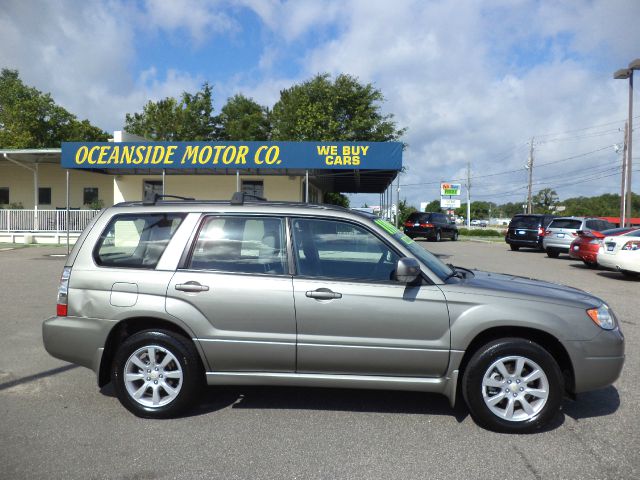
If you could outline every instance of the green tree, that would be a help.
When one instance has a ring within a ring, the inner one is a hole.
[[[404,199],[399,202],[398,207],[398,225],[404,225],[410,214],[417,211],[415,207],[408,205],[406,199]]]
[[[0,148],[59,148],[62,141],[106,141],[109,136],[106,132],[94,126],[87,120],[79,121],[77,117],[55,103],[51,95],[25,85],[20,78],[16,70],[3,69],[0,73]]]
[[[541,189],[537,194],[533,195],[532,200],[533,205],[535,213],[549,213],[553,211],[558,202],[558,195],[556,191],[550,188]]]
[[[349,198],[345,195],[338,193],[330,192],[325,193],[323,201],[326,204],[338,205],[349,209],[350,203]]]
[[[332,81],[329,74],[320,74],[310,80],[280,92],[280,98],[273,108],[271,117],[272,123],[272,135],[274,140],[317,141],[387,141],[398,140],[406,129],[398,129],[392,115],[381,114],[381,104],[384,100],[382,93],[371,84],[361,84],[356,78],[349,75],[341,74]]]
[[[428,203],[426,207],[425,208],[425,212],[441,212],[442,209],[440,200],[436,199]]]
[[[125,130],[130,133],[141,136],[154,141],[213,141],[219,139],[220,133],[219,118],[213,114],[213,99],[211,86],[205,82],[200,90],[194,94],[183,92],[179,99],[170,97],[155,102],[149,101],[143,108],[142,113],[126,114],[125,121]]]
[[[221,138],[226,140],[247,141],[264,141],[270,139],[270,131],[269,110],[265,107],[261,106],[253,100],[240,94],[238,94],[228,99],[222,110],[219,118],[221,127]]]

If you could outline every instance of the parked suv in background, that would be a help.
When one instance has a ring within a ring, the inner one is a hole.
[[[578,232],[596,231],[599,232],[616,227],[614,225],[604,220],[596,218],[570,217],[558,217],[553,220],[546,229],[543,244],[544,249],[549,257],[553,258],[557,258],[560,253],[568,253],[572,242],[579,236]]]
[[[517,251],[520,247],[534,248],[543,250],[543,241],[545,229],[555,217],[550,214],[517,214],[510,221],[505,239],[506,243],[510,245],[511,250]]]
[[[337,207],[280,202],[254,202],[237,193],[231,202],[166,201],[122,203],[102,211],[83,232],[66,261],[58,289],[57,315],[43,322],[43,345],[52,356],[95,370],[100,387],[111,381],[121,403],[138,417],[161,418],[178,415],[199,400],[201,385],[277,385],[425,391],[445,394],[453,406],[460,390],[476,422],[488,428],[508,432],[529,432],[548,424],[558,412],[564,395],[604,387],[617,380],[624,362],[624,339],[615,316],[604,301],[581,290],[524,278],[472,270],[446,265],[383,219]]]
[[[404,227],[404,233],[411,238],[424,237],[430,240],[439,241],[443,238],[449,238],[454,241],[458,239],[458,229],[455,222],[446,215],[442,213],[428,212],[424,213],[418,212],[412,212],[405,222]]]

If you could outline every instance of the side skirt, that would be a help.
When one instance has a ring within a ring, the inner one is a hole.
[[[336,388],[370,389],[391,390],[419,391],[445,394],[453,405],[457,381],[457,369],[451,377],[429,378],[350,375],[340,374],[328,374],[256,372],[207,372],[206,376],[208,385],[256,385],[279,386],[298,386]]]

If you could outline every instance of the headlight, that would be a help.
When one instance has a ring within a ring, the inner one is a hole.
[[[600,307],[587,310],[587,313],[594,323],[600,327],[606,330],[611,330],[615,328],[615,321],[614,316],[606,304],[602,304]]]

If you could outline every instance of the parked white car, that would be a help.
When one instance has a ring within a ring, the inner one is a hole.
[[[640,229],[618,236],[606,237],[602,240],[597,257],[597,262],[600,266],[617,270],[628,276],[640,276]]]

